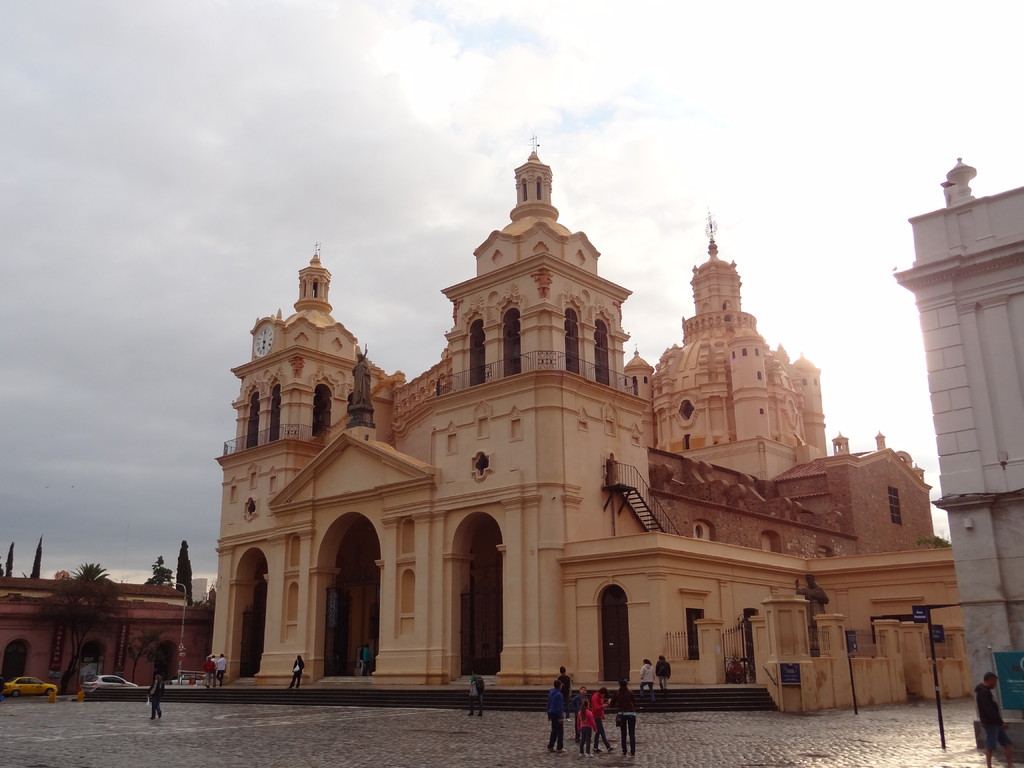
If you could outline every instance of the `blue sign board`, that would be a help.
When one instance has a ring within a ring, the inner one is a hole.
[[[783,684],[792,684],[799,685],[801,681],[800,663],[780,663],[780,682]]]
[[[919,606],[912,606],[913,621],[916,623],[927,623],[929,618],[929,611],[928,606],[917,605]]]
[[[847,630],[845,633],[847,649],[848,653],[856,653],[858,649],[857,643],[856,630]]]
[[[995,671],[999,678],[998,685],[1003,709],[1024,709],[1024,651],[1011,651],[1009,652],[995,652],[993,655],[995,659]]]
[[[931,629],[932,633],[932,640],[937,643],[945,643],[944,625],[932,625]]]

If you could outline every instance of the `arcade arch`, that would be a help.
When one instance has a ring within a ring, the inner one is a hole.
[[[452,561],[456,569],[452,583],[459,587],[459,606],[456,638],[458,642],[460,664],[459,675],[473,673],[493,675],[500,671],[503,642],[503,561],[501,549],[502,539],[500,527],[494,518],[484,513],[476,513],[466,518],[458,527],[453,542]]]
[[[232,586],[235,592],[234,609],[236,613],[232,625],[241,627],[241,631],[237,637],[237,647],[231,650],[239,660],[239,677],[254,677],[259,671],[264,647],[266,620],[267,588],[268,566],[266,557],[261,549],[253,548],[246,551],[241,557]]]
[[[356,665],[358,649],[366,643],[370,644],[371,656],[375,658],[379,649],[380,609],[380,568],[377,563],[381,556],[380,540],[376,530],[369,519],[359,513],[348,513],[336,519],[328,530],[321,548],[319,560],[321,567],[335,574],[326,589],[325,612],[323,618],[324,676],[349,676],[357,674]]]

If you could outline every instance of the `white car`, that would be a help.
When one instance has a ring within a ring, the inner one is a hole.
[[[98,688],[135,688],[140,687],[135,684],[115,675],[91,675],[85,680],[81,684],[82,689],[86,691],[92,691]]]

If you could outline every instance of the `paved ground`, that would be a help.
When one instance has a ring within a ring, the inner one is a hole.
[[[774,712],[642,714],[637,725],[637,757],[602,753],[589,760],[577,756],[570,729],[565,754],[546,752],[548,727],[543,714],[486,712],[482,718],[455,711],[200,704],[169,704],[162,719],[150,721],[147,704],[138,703],[82,703],[25,697],[0,703],[0,765],[12,768],[185,768],[294,768],[345,767],[560,768],[586,763],[589,767],[664,766],[687,768],[955,768],[984,766],[984,757],[974,747],[972,731],[973,703],[971,698],[943,703],[947,750],[941,750],[934,702],[861,708],[859,716],[843,709],[799,716]]]

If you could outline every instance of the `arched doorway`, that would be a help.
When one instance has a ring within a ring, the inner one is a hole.
[[[172,675],[176,668],[175,660],[177,655],[176,645],[172,642],[167,640],[159,643],[156,647],[152,655],[153,669],[154,677],[158,674],[165,679]]]
[[[623,589],[616,585],[611,585],[603,591],[600,602],[601,614],[602,670],[602,680],[619,680],[628,678],[630,669],[629,629],[627,596]]]
[[[494,519],[486,515],[481,515],[471,522],[464,538],[466,547],[460,601],[460,673],[497,674],[500,670],[500,658],[503,645],[503,582],[500,528]]]
[[[239,618],[241,630],[239,634],[239,646],[237,650],[239,662],[238,677],[253,677],[259,672],[264,645],[266,620],[267,582],[268,567],[266,558],[261,550],[254,549],[246,552],[241,559],[238,571],[239,584],[235,603],[241,610]]]
[[[101,673],[102,669],[102,647],[97,641],[88,641],[82,647],[79,662],[79,675],[80,679],[85,679],[92,675],[97,675]]]
[[[334,559],[335,577],[327,592],[325,625],[324,676],[348,676],[358,674],[355,663],[358,657],[358,650],[366,643],[370,644],[371,656],[375,658],[379,647],[380,603],[380,569],[376,562],[380,557],[380,543],[375,529],[370,521],[362,515],[350,515],[335,522],[342,530]]]
[[[2,666],[2,675],[5,680],[10,680],[16,677],[23,676],[25,673],[27,654],[27,645],[19,639],[8,643],[4,651]]]

